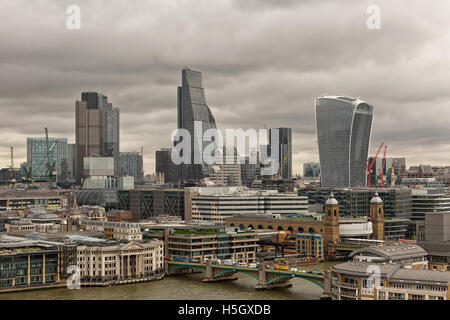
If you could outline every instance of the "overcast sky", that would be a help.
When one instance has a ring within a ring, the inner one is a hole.
[[[375,107],[370,154],[374,153],[382,140],[388,145],[388,156],[407,156],[407,166],[417,164],[450,165],[450,4],[449,0],[417,1],[284,0],[169,0],[151,1],[131,0],[59,1],[0,0],[0,168],[9,165],[9,147],[14,145],[16,166],[26,160],[26,137],[44,136],[44,127],[48,127],[51,137],[67,137],[69,142],[75,142],[75,100],[80,98],[82,91],[102,91],[121,112],[121,151],[138,151],[144,146],[144,167],[146,173],[154,173],[154,153],[158,148],[171,146],[170,134],[176,127],[176,91],[181,82],[181,67],[186,66],[202,72],[207,101],[220,128],[255,128],[284,126],[293,128],[294,173],[301,173],[303,162],[318,161],[315,126],[314,99],[323,94],[342,94],[361,97]],[[77,4],[81,9],[81,30],[70,30],[66,28],[67,6]],[[381,8],[381,30],[369,30],[365,24],[369,16],[365,10],[374,3]]]

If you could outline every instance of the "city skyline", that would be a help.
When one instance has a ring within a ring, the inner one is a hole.
[[[104,94],[121,109],[121,151],[137,151],[144,146],[144,169],[146,174],[155,172],[155,150],[171,145],[170,134],[177,126],[176,88],[179,84],[179,71],[184,65],[202,72],[210,108],[221,128],[291,127],[293,132],[293,173],[301,174],[303,162],[319,161],[314,119],[314,98],[327,93],[360,97],[376,106],[369,156],[373,156],[381,140],[389,146],[388,157],[406,157],[408,166],[420,164],[445,165],[450,154],[450,134],[447,84],[450,77],[448,70],[449,35],[443,31],[449,23],[445,16],[445,1],[437,1],[432,8],[420,2],[400,1],[394,4],[379,0],[383,22],[381,31],[372,31],[365,28],[367,2],[314,3],[309,1],[298,4],[288,1],[277,3],[267,1],[239,3],[235,1],[204,2],[194,9],[187,3],[142,4],[142,15],[126,15],[136,7],[114,1],[108,6],[80,1],[83,20],[81,30],[69,31],[65,26],[67,4],[52,2],[41,5],[18,2],[13,5],[0,3],[1,32],[15,34],[14,38],[4,36],[4,48],[0,56],[5,71],[0,76],[2,82],[0,108],[2,112],[0,154],[3,167],[10,163],[9,147],[14,146],[16,168],[26,160],[26,137],[43,137],[43,128],[48,126],[51,137],[66,137],[69,143],[75,143],[74,102],[82,91],[95,91]],[[334,17],[316,22],[318,16]],[[418,10],[403,10],[414,6]],[[88,47],[95,43],[95,50]]]

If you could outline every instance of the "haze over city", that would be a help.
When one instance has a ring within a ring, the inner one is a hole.
[[[187,1],[75,1],[81,7],[81,30],[66,29],[67,7],[74,1],[0,1],[1,72],[0,103],[1,119],[0,164],[9,165],[10,146],[14,146],[16,164],[26,161],[26,137],[44,137],[44,127],[48,127],[51,137],[67,137],[70,143],[75,143],[75,102],[83,91],[96,91],[104,94],[121,112],[121,151],[138,151],[144,146],[144,167],[146,175],[155,171],[154,150],[171,145],[170,134],[177,126],[177,86],[181,84],[180,71],[184,65],[202,72],[206,99],[220,129],[235,128],[292,127],[293,133],[293,172],[301,175],[303,162],[318,161],[314,106],[315,98],[324,94],[342,94],[362,98],[375,107],[369,155],[373,155],[382,140],[388,145],[388,157],[407,157],[407,165],[424,164],[442,165],[447,163],[450,155],[450,117],[448,84],[450,80],[448,1],[433,1],[433,7],[424,1],[376,1],[381,10],[381,30],[368,30],[366,8],[374,1],[218,1],[197,0]]]

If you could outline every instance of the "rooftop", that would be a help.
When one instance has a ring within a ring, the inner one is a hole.
[[[421,247],[415,244],[409,243],[394,242],[394,243],[390,245],[380,246],[374,246],[358,249],[350,253],[349,257],[351,258],[356,255],[363,253],[378,256],[385,258],[389,260],[398,260],[403,258],[423,256],[427,255],[427,252]]]

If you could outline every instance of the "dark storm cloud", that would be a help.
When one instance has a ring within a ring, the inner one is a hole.
[[[27,136],[42,136],[46,125],[52,134],[74,140],[74,104],[84,90],[104,92],[113,104],[121,109],[121,150],[126,151],[138,150],[144,145],[146,172],[154,171],[154,149],[170,146],[170,134],[176,125],[176,88],[180,83],[180,68],[186,66],[202,71],[207,100],[221,129],[286,126],[294,129],[294,172],[300,172],[302,162],[318,160],[314,118],[314,98],[323,94],[344,94],[361,97],[376,106],[371,151],[375,151],[381,140],[388,145],[388,155],[408,157],[408,164],[421,163],[445,164],[449,157],[449,117],[450,49],[449,24],[450,8],[447,1],[348,1],[241,0],[87,1],[18,1],[0,1],[0,129],[0,166],[8,163],[9,145],[14,145],[18,161],[26,158],[25,142]],[[380,5],[382,17],[382,30],[372,31],[366,28],[367,7],[372,4]],[[81,31],[66,30],[67,8],[72,3],[81,7]]]

